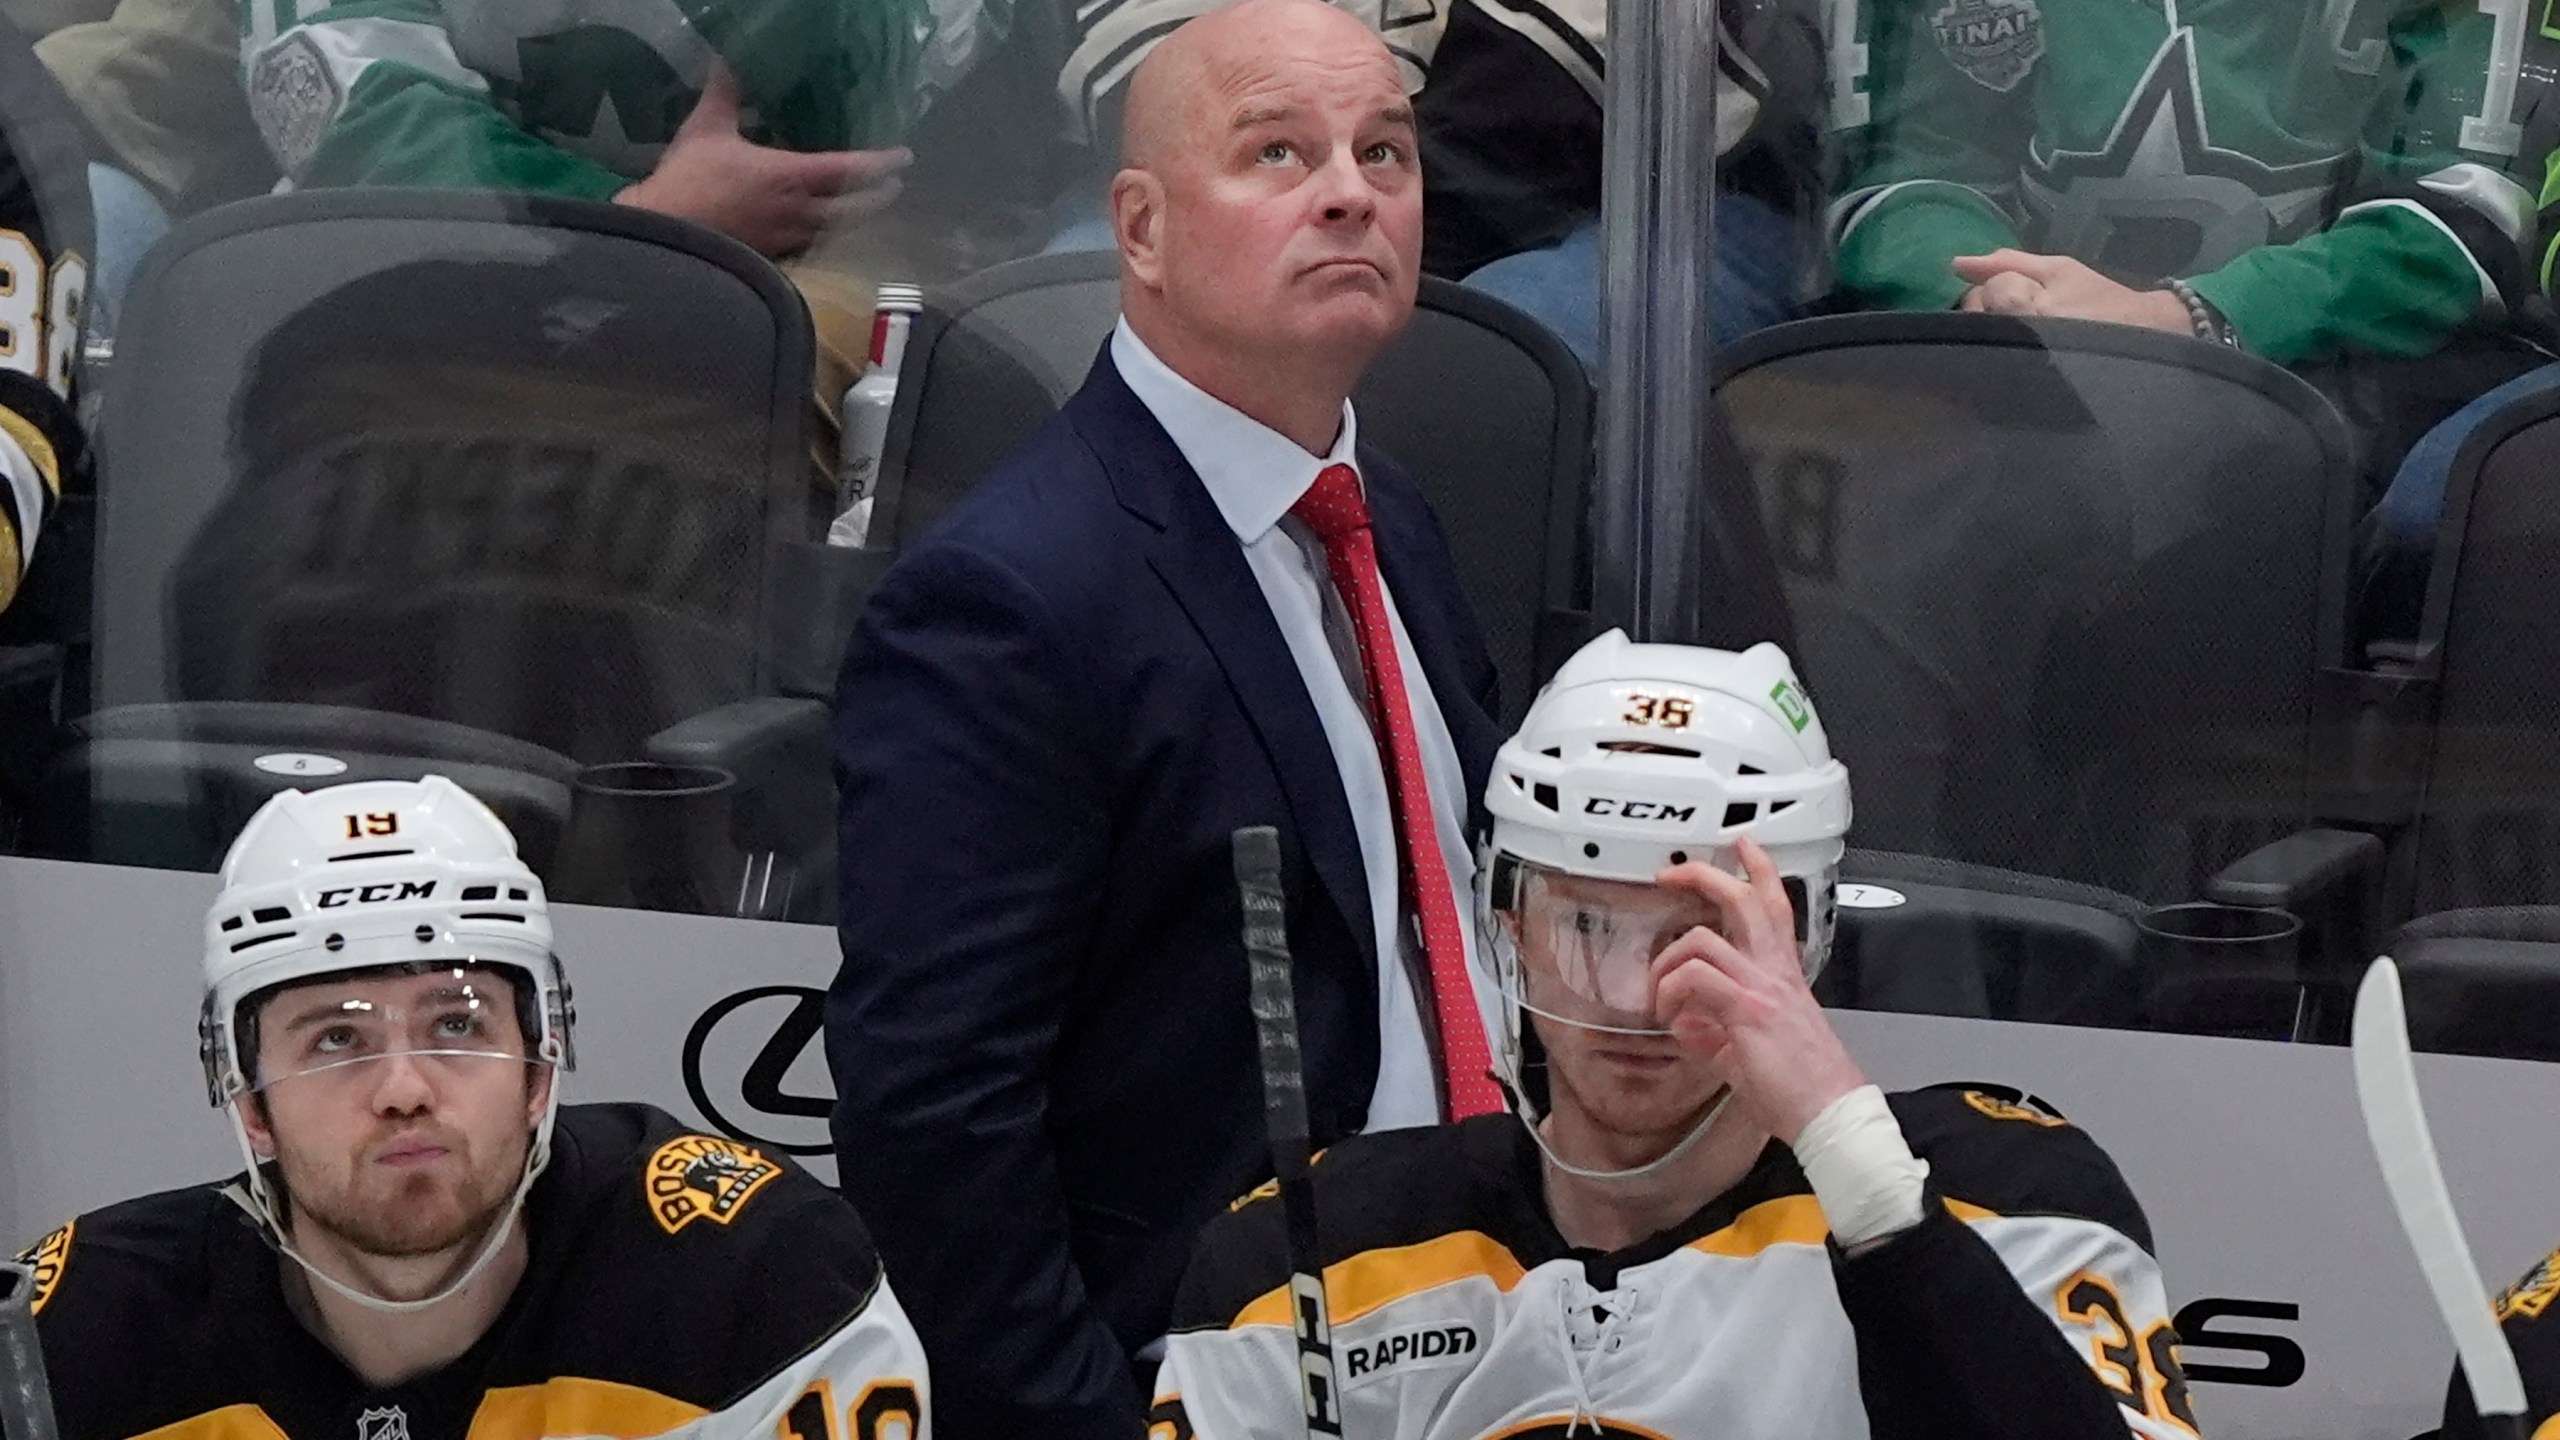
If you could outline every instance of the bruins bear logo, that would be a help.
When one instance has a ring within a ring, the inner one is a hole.
[[[646,1196],[655,1220],[671,1235],[700,1218],[726,1226],[756,1192],[782,1172],[780,1166],[754,1149],[727,1139],[693,1134],[665,1143],[652,1154],[645,1169]]]
[[[1968,1088],[1961,1094],[1965,1103],[1978,1112],[1993,1119],[2021,1121],[2048,1128],[2060,1128],[2069,1124],[2065,1119],[2038,1106],[2031,1096],[2014,1100]]]
[[[2498,1296],[2494,1303],[2495,1313],[2501,1321],[2521,1315],[2527,1318],[2538,1318],[2560,1294],[2560,1250],[2540,1261],[2522,1277]]]
[[[17,1262],[28,1266],[33,1271],[32,1312],[40,1315],[57,1287],[66,1266],[76,1222],[53,1231],[17,1257]]]

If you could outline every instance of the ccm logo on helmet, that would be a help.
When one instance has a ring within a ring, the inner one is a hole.
[[[1591,815],[1614,815],[1629,819],[1686,822],[1694,820],[1697,807],[1636,800],[1622,800],[1594,796],[1586,800],[1583,813]]]
[[[1344,1378],[1346,1382],[1373,1376],[1408,1362],[1425,1360],[1444,1361],[1474,1354],[1479,1346],[1477,1334],[1471,1326],[1461,1324],[1399,1331],[1364,1345],[1350,1345],[1345,1352]]]
[[[367,904],[432,898],[437,881],[403,881],[371,884],[358,887],[346,887],[323,891],[317,901],[317,908],[339,908],[351,904]]]

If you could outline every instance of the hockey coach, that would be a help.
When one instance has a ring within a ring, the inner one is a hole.
[[[29,1250],[36,1318],[62,1440],[555,1440],[610,1436],[622,1440],[931,1440],[926,1360],[851,1208],[791,1162],[725,1138],[694,1133],[645,1104],[561,1104],[558,1074],[572,1067],[574,1012],[541,887],[495,814],[445,778],[432,776],[284,792],[262,806],[232,846],[204,932],[201,1050],[208,1086],[247,1160],[238,1177],[129,1201],[81,1216]]]
[[[842,965],[826,1015],[842,1170],[932,1356],[944,1440],[1125,1440],[1143,1433],[1148,1378],[1197,1229],[1269,1171],[1229,835],[1246,824],[1280,827],[1314,1127],[1320,1140],[1497,1108],[1467,975],[1470,808],[1496,749],[1495,676],[1436,521],[1409,476],[1359,440],[1353,383],[1410,317],[1417,286],[1422,197],[1412,113],[1390,54],[1363,24],[1317,0],[1250,0],[1185,24],[1133,78],[1111,205],[1122,269],[1122,320],[1076,396],[885,576],[851,644],[837,705]]]

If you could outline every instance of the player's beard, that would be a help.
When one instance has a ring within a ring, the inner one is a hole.
[[[531,1137],[519,1133],[485,1162],[466,1136],[449,1131],[435,1137],[449,1148],[454,1165],[406,1173],[380,1173],[367,1159],[403,1128],[394,1127],[370,1139],[334,1177],[302,1173],[288,1152],[279,1156],[296,1229],[306,1225],[325,1230],[355,1252],[380,1259],[413,1259],[476,1247],[504,1217],[522,1172]]]

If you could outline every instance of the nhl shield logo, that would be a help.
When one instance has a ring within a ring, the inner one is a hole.
[[[357,1440],[410,1440],[406,1412],[397,1406],[365,1409],[359,1416]]]
[[[2047,51],[2043,17],[2035,0],[1950,0],[1930,17],[1931,29],[1942,52],[1961,72],[1982,86],[2002,94],[2015,89]]]

